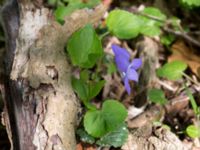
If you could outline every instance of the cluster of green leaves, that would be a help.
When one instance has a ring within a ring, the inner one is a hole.
[[[200,1],[198,0],[180,0],[181,3],[186,5],[190,7],[199,7],[200,5]]]
[[[175,61],[168,63],[164,64],[161,68],[157,69],[157,76],[166,78],[170,80],[176,80],[181,79],[184,71],[187,67],[188,66],[184,63],[180,61]],[[160,89],[150,89],[148,92],[148,99],[153,102],[155,103],[159,103],[159,104],[163,105],[167,103],[167,99],[165,97],[164,92]]]
[[[94,105],[91,104],[91,100],[98,95],[103,87],[105,82],[104,80],[94,81],[89,80],[89,76],[87,71],[80,72],[80,79],[72,78],[72,85],[75,91],[87,109],[83,122],[85,130],[78,130],[77,134],[81,137],[82,140],[93,144],[96,140],[96,143],[102,146],[111,146],[118,147],[122,145],[125,141],[128,135],[128,131],[124,123],[125,119],[127,115],[127,112],[123,105],[115,100],[106,100],[103,104],[101,109],[97,109]],[[106,24],[110,33],[121,39],[129,39],[134,38],[141,34],[149,36],[155,36],[161,34],[161,28],[165,23],[167,18],[161,11],[152,7],[148,7],[138,14],[133,14],[123,10],[115,10],[111,11],[106,20]],[[69,40],[67,46],[67,50],[70,57],[73,65],[82,68],[86,69],[93,68],[97,61],[102,57],[103,53],[101,41],[100,39],[91,25],[86,25],[86,26],[73,34]],[[187,65],[180,61],[174,61],[166,64],[157,70],[157,75],[171,80],[176,80],[181,79],[184,71],[187,67]],[[148,92],[148,99],[155,103],[158,103],[162,105],[166,104],[167,100],[165,96],[163,91],[159,89],[150,89]],[[89,5],[81,4],[79,0],[73,2],[68,0],[69,4],[67,9],[63,7],[63,10],[59,9],[61,15],[58,15],[57,19],[63,19],[64,16],[70,13],[72,7],[72,10],[81,8],[85,7],[89,7]],[[169,45],[173,39],[173,37],[168,37],[162,41],[168,45]],[[193,109],[196,110],[195,104],[197,106],[194,99],[190,98]],[[173,20],[173,26],[178,28],[177,19]],[[115,70],[112,64],[109,67],[111,68],[111,72]],[[91,5],[96,4],[97,1]]]
[[[121,103],[116,100],[111,100],[109,99],[104,101],[101,109],[97,109],[95,105],[92,105],[91,100],[97,96],[105,84],[104,80],[95,79],[91,77],[91,73],[85,69],[93,68],[98,61],[102,58],[103,52],[102,45],[100,39],[91,25],[87,25],[76,32],[72,35],[68,41],[67,46],[67,51],[70,57],[71,61],[73,65],[79,67],[84,70],[80,72],[80,77],[78,78],[72,77],[72,86],[74,90],[87,109],[87,111],[83,119],[83,123],[85,130],[78,130],[77,133],[83,141],[90,143],[94,143],[96,140],[96,144],[103,146],[111,146],[118,147],[122,145],[126,140],[128,136],[128,131],[126,126],[124,123],[127,115],[127,111],[125,107]]]
[[[172,61],[174,62],[167,63],[162,66],[162,67],[157,70],[157,74],[159,77],[163,77],[168,79],[171,80],[178,80],[185,76],[184,71],[186,70],[187,66],[188,65],[181,61]],[[149,97],[150,100],[156,103],[164,104],[166,101],[164,94],[162,90],[154,89],[148,93]],[[195,114],[196,114],[197,118],[198,119],[199,119],[200,113],[200,109],[197,104],[192,94],[189,89],[186,85],[184,85],[185,87],[186,92],[190,100],[191,105]],[[193,125],[189,125],[186,129],[186,131],[185,131],[188,135],[189,136],[193,138],[200,137],[200,127]]]
[[[90,143],[94,143],[96,137],[98,139],[96,143],[102,146],[111,146],[118,147],[122,145],[124,143],[128,136],[128,132],[127,128],[124,123],[125,119],[127,115],[127,111],[125,107],[120,103],[115,100],[106,100],[103,104],[101,109],[99,110],[93,105],[90,103],[91,99],[95,97],[103,87],[105,81],[94,82],[91,84],[92,83],[87,83],[81,78],[82,79],[77,79],[73,78],[72,83],[73,88],[88,110],[85,115],[84,117],[84,121],[83,121],[86,132],[81,130],[78,132],[84,142]]]
[[[100,92],[104,85],[105,81],[103,80],[97,82],[92,81],[88,81],[88,76],[87,71],[83,71],[80,75],[80,79],[72,78],[72,84],[73,88],[83,103],[86,107],[88,111],[85,113],[83,124],[84,122],[84,127],[86,131],[80,130],[79,130],[78,134],[84,142],[90,143],[94,143],[95,142],[95,138],[98,138],[98,141],[96,143],[102,146],[113,146],[118,147],[122,145],[125,141],[126,140],[128,135],[128,131],[124,123],[125,119],[127,115],[127,111],[125,107],[120,103],[115,100],[107,100],[104,102],[101,110],[98,110],[95,106],[90,103],[91,99],[95,97]]]
[[[115,10],[111,11],[107,19],[106,20],[106,24],[108,28],[109,31],[116,36],[121,39],[129,39],[137,37],[140,34],[151,36],[160,35],[161,31],[160,28],[164,23],[166,20],[166,16],[158,9],[151,7],[146,7],[141,13],[140,11],[140,15],[133,14],[127,11],[121,10]],[[157,18],[158,19],[163,21],[161,21],[151,19],[148,17],[146,15]]]
[[[52,5],[57,5],[57,7],[55,11],[55,16],[58,21],[62,23],[64,19],[64,17],[70,14],[74,11],[78,9],[87,8],[92,8],[101,2],[99,1],[101,0],[87,0],[87,2],[83,2],[83,0],[48,0],[48,3]]]
[[[72,77],[72,86],[75,91],[80,99],[86,107],[88,109],[94,110],[97,108],[93,106],[90,102],[90,100],[97,96],[103,87],[105,82],[106,81],[102,80],[97,82],[93,81],[87,81],[89,80],[88,77],[89,77],[87,71],[82,71],[80,75],[80,79],[79,79]]]

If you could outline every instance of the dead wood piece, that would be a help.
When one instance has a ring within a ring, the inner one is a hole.
[[[88,23],[92,23],[93,24],[100,20],[106,9],[103,5],[99,5],[93,10],[84,9],[76,11],[69,16],[65,18],[65,24],[62,26],[52,19],[52,15],[50,10],[41,6],[36,8],[32,1],[18,1],[19,7],[20,21],[18,33],[14,39],[11,35],[8,40],[16,41],[12,50],[8,46],[7,53],[10,59],[5,61],[10,61],[12,68],[7,68],[7,74],[11,79],[6,80],[6,95],[10,94],[8,98],[11,103],[11,109],[14,110],[13,118],[14,126],[11,130],[16,130],[17,134],[11,134],[17,138],[18,146],[14,147],[14,149],[27,150],[53,150],[75,150],[76,148],[75,132],[79,103],[72,89],[70,80],[71,76],[71,69],[64,51],[67,41],[71,34]]]
[[[153,106],[151,107],[147,110],[138,116],[136,116],[136,117],[129,120],[128,121],[128,127],[131,128],[138,128],[143,126],[147,124],[151,124],[154,121],[162,120],[164,116],[165,112],[163,108],[160,106]]]
[[[139,57],[142,58],[142,68],[140,69],[141,71],[139,74],[139,83],[138,83],[140,90],[139,88],[139,93],[135,98],[134,100],[135,104],[136,107],[140,107],[144,105],[147,101],[147,89],[148,89],[154,86],[154,82],[155,83],[157,79],[155,69],[156,71],[156,67],[158,64],[158,52],[159,48],[157,43],[152,39],[147,37],[144,37],[144,40],[141,41],[137,44],[137,48],[139,52]]]
[[[190,148],[183,144],[176,135],[169,130],[161,128],[155,129],[154,130],[150,124],[148,124],[136,130],[135,130],[130,134],[129,134],[127,142],[122,146],[122,150],[189,150]]]

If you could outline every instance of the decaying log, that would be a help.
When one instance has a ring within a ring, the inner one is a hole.
[[[6,62],[6,79],[4,83],[6,107],[5,112],[6,110],[9,115],[3,119],[8,121],[7,126],[10,126],[12,138],[13,145],[12,148],[18,150],[47,150],[51,149],[58,150],[74,150],[76,145],[75,134],[75,130],[79,106],[79,102],[73,92],[70,79],[71,75],[71,70],[64,49],[66,45],[67,41],[71,34],[88,23],[96,23],[102,16],[106,9],[103,5],[99,5],[93,10],[84,9],[76,11],[71,15],[65,18],[65,24],[62,26],[53,19],[52,11],[42,5],[38,6],[36,1],[20,0],[19,1],[13,0],[10,4],[6,6],[2,12],[4,27],[7,38],[7,46],[5,64]],[[9,13],[10,10],[14,11],[16,13]]]

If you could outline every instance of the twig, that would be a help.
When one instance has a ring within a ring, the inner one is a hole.
[[[184,32],[176,31],[167,27],[168,26],[164,26],[162,29],[166,32],[173,34],[177,36],[181,37],[186,40],[199,47],[200,47],[200,42],[195,39]],[[169,23],[168,19],[167,21],[161,19],[157,17],[146,14],[143,13],[138,11],[134,11],[133,13],[144,16],[145,17],[152,19],[156,21],[161,22],[166,24],[170,24]]]
[[[164,82],[158,79],[158,81],[157,79],[158,83],[167,89],[174,92],[178,89],[176,89],[174,88],[168,84],[167,84]]]
[[[167,27],[164,27],[163,30],[169,33],[173,34],[177,36],[179,36],[190,42],[199,47],[200,47],[200,42],[193,38],[187,34],[179,31],[175,31]]]
[[[200,86],[200,84],[196,81],[192,79],[192,78],[183,72],[182,74],[185,78],[189,80],[198,86]]]

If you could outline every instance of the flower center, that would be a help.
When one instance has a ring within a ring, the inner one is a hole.
[[[121,76],[123,79],[126,75],[126,73],[125,72],[121,72]]]

